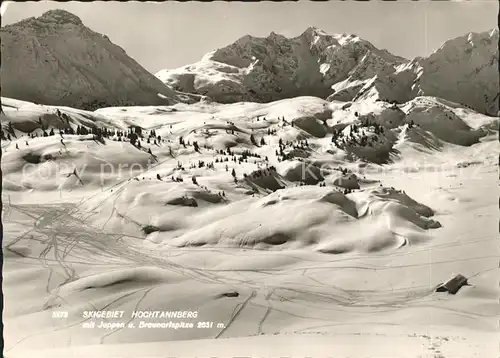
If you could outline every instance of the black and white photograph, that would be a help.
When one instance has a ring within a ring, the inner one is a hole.
[[[439,358],[497,357],[500,352],[499,219],[499,1],[308,1],[291,2],[195,1],[1,2],[1,212],[2,228],[3,356],[10,358],[163,358],[198,357]]]

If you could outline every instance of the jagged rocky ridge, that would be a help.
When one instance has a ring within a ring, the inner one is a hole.
[[[111,42],[108,38],[87,28],[77,16],[62,10],[51,10],[36,18],[32,17],[11,25],[5,26],[0,30],[1,40],[1,78],[2,96],[51,105],[63,105],[83,109],[92,109],[109,106],[136,105],[165,105],[180,101],[194,101],[193,95],[181,94],[173,91],[126,54],[124,50]]]
[[[353,35],[329,35],[319,29],[310,27],[298,37],[289,38],[273,33],[264,39],[246,35],[230,45],[207,54],[197,63],[172,70],[162,70],[156,74],[162,81],[176,90],[208,96],[217,102],[226,103],[242,101],[268,102],[285,98],[306,95],[343,101],[360,100],[377,100],[402,103],[419,96],[434,96],[460,103],[484,114],[497,115],[499,86],[498,69],[498,29],[482,33],[472,33],[446,42],[443,46],[428,57],[409,60],[393,55],[385,50],[379,50],[370,43]]]

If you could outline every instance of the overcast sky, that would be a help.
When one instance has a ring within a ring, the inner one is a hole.
[[[362,2],[347,1],[311,2],[262,2],[258,3],[226,2],[168,2],[154,3],[128,2],[75,2],[61,3],[48,1],[15,3],[9,3],[2,19],[2,25],[13,23],[28,17],[37,16],[50,9],[64,9],[80,17],[84,24],[95,31],[107,35],[111,41],[125,49],[127,53],[147,69],[153,73],[165,68],[175,68],[198,61],[206,53],[229,44],[247,34],[255,36],[266,36],[272,31],[289,37],[298,35],[310,26],[315,26],[330,34],[341,33],[353,33],[371,42],[379,48],[384,48],[397,55],[409,58],[427,55],[441,46],[444,41],[471,32],[487,31],[497,27],[498,0],[474,0],[466,2],[441,1],[435,2],[412,2],[399,0],[395,2],[382,2],[378,1]]]

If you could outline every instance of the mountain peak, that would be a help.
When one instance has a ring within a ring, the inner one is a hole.
[[[7,32],[12,32],[26,31],[29,29],[34,30],[38,32],[41,31],[45,32],[49,29],[58,27],[62,25],[70,24],[79,27],[84,27],[83,23],[79,17],[67,11],[60,9],[48,10],[39,17],[30,17],[9,25],[4,26],[1,30]]]
[[[81,25],[83,24],[79,17],[67,11],[60,9],[53,9],[55,10],[50,10],[44,13],[37,19],[46,22],[51,22],[59,24],[72,23],[70,24]]]
[[[305,34],[311,34],[322,35],[326,35],[326,32],[314,26],[310,26],[302,33]]]
[[[300,37],[304,38],[304,37],[310,40],[311,40],[318,37],[330,37],[326,32],[316,27],[312,26],[309,26],[299,37],[300,39]]]
[[[429,56],[410,60],[392,54],[384,49],[380,49],[355,34],[346,33],[329,35],[316,27],[310,26],[299,36],[288,38],[273,32],[266,38],[246,36],[232,44],[204,56],[204,61],[191,65],[189,71],[182,69],[161,72],[161,80],[179,91],[209,96],[214,101],[225,103],[248,101],[266,102],[306,95],[341,101],[363,100],[367,99],[403,103],[420,94],[444,98],[467,105],[482,113],[496,113],[498,94],[498,62],[497,47],[498,31],[491,30],[484,33],[474,33],[446,42],[442,49]]]
[[[284,38],[286,37],[282,35],[273,31],[271,31],[267,38]]]
[[[38,18],[29,18],[1,29],[2,37],[2,53],[1,80],[2,92],[4,96],[21,100],[52,105],[63,105],[83,109],[92,109],[108,106],[135,105],[160,105],[177,102],[180,98],[177,94],[128,56],[122,48],[114,44],[104,36],[85,27],[77,16],[66,11],[58,9],[48,11]]]

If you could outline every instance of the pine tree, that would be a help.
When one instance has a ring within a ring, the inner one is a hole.
[[[129,139],[131,144],[135,146],[138,138],[137,135],[138,134],[133,133],[129,133]]]

